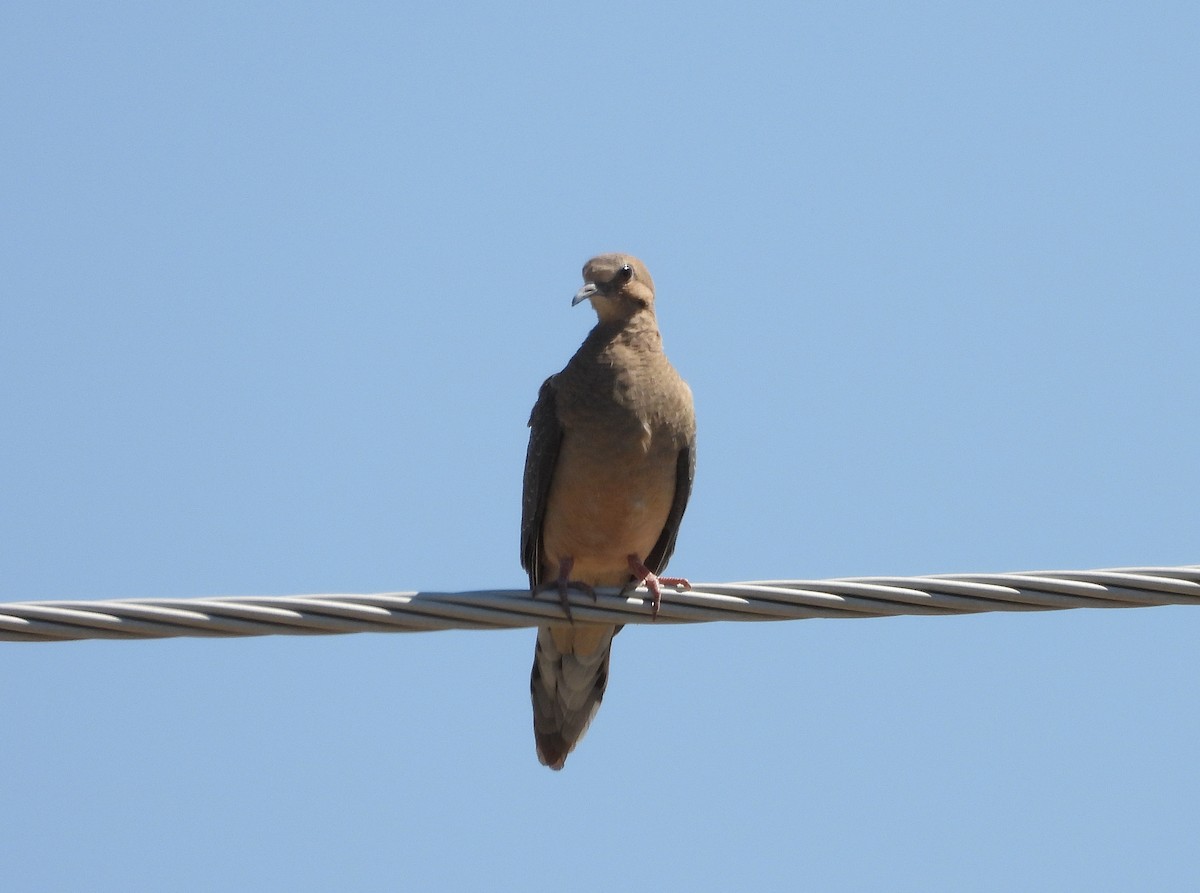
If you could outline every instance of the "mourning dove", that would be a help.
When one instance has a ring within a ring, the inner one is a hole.
[[[571,304],[590,301],[600,319],[563,370],[543,383],[529,422],[531,430],[524,475],[521,556],[534,596],[546,589],[556,590],[563,604],[566,621],[539,627],[531,679],[534,731],[539,761],[553,769],[561,769],[598,709],[606,687],[612,639],[621,626],[572,621],[567,600],[569,587],[595,595],[593,587],[647,584],[657,616],[662,584],[688,586],[686,579],[659,577],[671,556],[692,485],[695,461],[695,423],[691,391],[665,357],[654,311],[654,287],[648,271],[637,258],[619,253],[592,258],[583,268],[584,283]]]

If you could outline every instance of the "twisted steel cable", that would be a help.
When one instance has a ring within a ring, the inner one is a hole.
[[[574,620],[610,623],[693,623],[723,620],[750,621],[1047,610],[1200,604],[1200,565],[1176,567],[1138,567],[1094,570],[760,581],[695,585],[688,591],[665,591],[658,620],[653,621],[645,588],[622,595],[613,590],[601,590],[596,601],[572,590],[570,600]],[[533,597],[524,589],[446,593],[404,592],[373,594],[23,602],[0,603],[0,640],[30,642],[105,639],[295,635],[534,627],[565,619],[562,606],[554,593]]]

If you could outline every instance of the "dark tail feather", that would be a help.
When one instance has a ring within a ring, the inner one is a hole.
[[[602,700],[607,685],[612,638],[618,627],[589,624],[539,627],[531,678],[531,696],[537,753],[542,764],[556,770],[563,768],[567,756],[583,737]]]

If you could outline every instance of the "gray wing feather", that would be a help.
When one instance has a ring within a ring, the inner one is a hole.
[[[520,550],[522,567],[528,572],[531,589],[542,583],[542,529],[548,497],[556,466],[563,433],[563,429],[557,414],[555,376],[551,376],[543,383],[529,420],[530,435],[524,472]]]
[[[680,524],[691,493],[695,470],[695,455],[694,444],[690,444],[680,450],[677,460],[675,493],[668,517],[661,535],[645,560],[646,566],[657,575],[662,573],[673,553]]]

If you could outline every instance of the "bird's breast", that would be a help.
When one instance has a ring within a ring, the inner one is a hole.
[[[569,556],[573,561],[572,579],[595,585],[622,586],[629,576],[627,557],[632,554],[644,561],[663,531],[674,495],[678,451],[666,437],[655,437],[649,425],[616,438],[603,433],[569,432],[565,433],[547,503],[542,535],[547,577],[553,579],[560,561]]]

